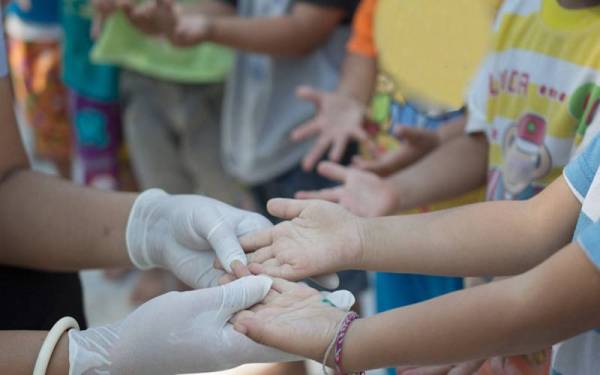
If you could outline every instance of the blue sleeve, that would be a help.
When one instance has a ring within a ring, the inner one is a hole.
[[[596,267],[600,269],[600,221],[590,225],[586,228],[583,231],[577,238],[577,241],[583,249],[588,257]]]
[[[2,9],[0,5],[0,78],[4,77],[8,74],[7,61],[7,56],[6,58],[7,53],[4,38],[4,33],[3,22]]]
[[[597,170],[600,165],[600,135],[598,135],[581,154],[567,165],[564,171],[564,175],[571,189],[576,197],[582,202],[584,197],[586,196]]]

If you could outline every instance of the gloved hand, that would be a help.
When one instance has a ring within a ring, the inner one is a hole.
[[[273,281],[268,276],[249,276],[220,287],[183,292],[171,292],[151,300],[138,308],[122,321],[106,326],[81,331],[69,330],[69,352],[70,374],[167,374],[218,371],[232,368],[245,363],[277,362],[298,360],[299,357],[257,344],[235,330],[228,322],[235,313],[250,307],[262,301],[269,291]]]
[[[142,193],[135,201],[127,224],[126,237],[128,251],[133,264],[142,270],[158,267],[170,270],[180,279],[191,287],[198,288],[217,286],[218,278],[225,273],[213,268],[214,257],[212,248],[227,272],[232,273],[239,277],[247,275],[246,256],[239,243],[238,237],[260,229],[271,227],[271,223],[261,215],[241,210],[210,198],[194,195],[169,195],[160,189],[151,189]]]

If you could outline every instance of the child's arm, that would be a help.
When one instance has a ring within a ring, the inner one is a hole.
[[[269,202],[268,209],[272,215],[293,221],[280,224],[274,228],[242,239],[247,250],[261,249],[250,255],[252,271],[292,280],[349,269],[355,269],[424,274],[470,276],[493,276],[519,274],[538,264],[569,242],[580,210],[580,205],[562,177],[530,201],[490,202],[426,214],[370,219],[361,219],[336,205],[319,201],[305,201],[278,199]]]
[[[292,57],[301,57],[307,55],[324,43],[346,15],[344,9],[337,7],[324,6],[306,2],[297,2],[289,15],[274,17],[263,17],[249,18],[233,16],[227,17],[206,18],[204,21],[208,22],[203,35],[199,35],[199,41],[209,41],[250,52]],[[203,22],[203,20],[191,18],[190,22]],[[181,20],[182,24],[186,22],[185,16]],[[201,34],[203,29],[199,28]]]
[[[436,364],[453,363],[470,359],[488,358],[495,355],[507,355],[534,352],[575,335],[600,326],[600,305],[597,301],[600,290],[600,271],[591,263],[578,244],[572,243],[538,267],[520,276],[459,292],[418,305],[380,315],[358,322],[350,332],[345,350],[347,370],[356,370],[360,368],[377,368],[392,364]],[[385,349],[366,355],[364,347],[376,347]]]
[[[539,266],[520,276],[454,293],[426,302],[395,310],[357,321],[351,325],[343,346],[343,368],[349,372],[404,364],[417,365],[444,364],[494,356],[532,352],[600,326],[600,271],[584,253],[578,244],[572,243]],[[318,360],[322,358],[328,345],[333,340],[339,320],[345,315],[326,305],[317,296],[310,301],[297,293],[300,287],[290,283],[283,288],[274,285],[279,294],[272,295],[262,308],[240,314],[235,320],[236,329],[261,343]]]

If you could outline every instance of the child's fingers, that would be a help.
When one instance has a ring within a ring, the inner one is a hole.
[[[325,200],[336,203],[340,200],[343,189],[342,187],[337,187],[333,188],[329,188],[315,191],[300,191],[295,194],[295,198],[304,200],[311,199],[316,199]]]
[[[320,133],[320,128],[319,124],[316,119],[312,119],[296,128],[291,132],[290,137],[294,142],[299,142],[316,135]]]
[[[258,263],[260,264],[272,258],[274,258],[274,254],[273,249],[271,246],[267,246],[253,253],[250,253],[247,255],[248,259],[248,263]]]
[[[346,147],[349,140],[349,136],[347,134],[343,134],[334,139],[329,155],[330,160],[335,162],[339,162],[343,156]]]
[[[284,293],[292,291],[299,288],[300,287],[297,283],[288,281],[284,279],[280,278],[273,278],[273,283],[271,288],[275,291],[279,293]]]
[[[317,169],[319,174],[330,179],[340,182],[345,182],[349,173],[349,169],[340,165],[336,163],[324,161],[319,164]]]
[[[247,234],[243,236],[239,239],[242,249],[246,252],[252,252],[263,248],[268,246],[272,244],[273,240],[272,228],[266,228],[261,230],[260,230]]]
[[[331,142],[330,137],[320,136],[315,143],[309,152],[305,157],[302,162],[304,170],[308,171],[312,170],[319,161],[327,151],[330,146]]]
[[[279,218],[286,220],[291,220],[299,216],[305,208],[306,209],[311,203],[311,201],[303,200],[290,199],[280,198],[276,198],[268,201],[267,205],[267,209],[270,214]]]

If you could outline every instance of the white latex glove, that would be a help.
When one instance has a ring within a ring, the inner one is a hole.
[[[239,271],[239,266],[247,264],[247,258],[239,244],[238,237],[260,229],[271,227],[271,223],[261,215],[238,209],[213,199],[196,195],[169,195],[160,189],[151,189],[142,193],[135,201],[127,224],[126,237],[128,251],[133,264],[142,270],[158,267],[170,270],[180,279],[191,287],[200,288],[217,285],[219,277],[225,273],[213,268],[214,257],[211,248],[215,253],[227,272],[232,273],[232,262],[239,261],[234,270],[237,276],[243,276]]]
[[[299,357],[257,344],[235,330],[228,322],[235,313],[250,307],[262,301],[269,291],[273,281],[268,276],[249,276],[220,287],[183,292],[171,292],[151,300],[138,308],[122,321],[106,326],[81,331],[69,330],[69,350],[70,374],[167,374],[218,371],[235,367],[247,363],[260,363],[298,360]]]

